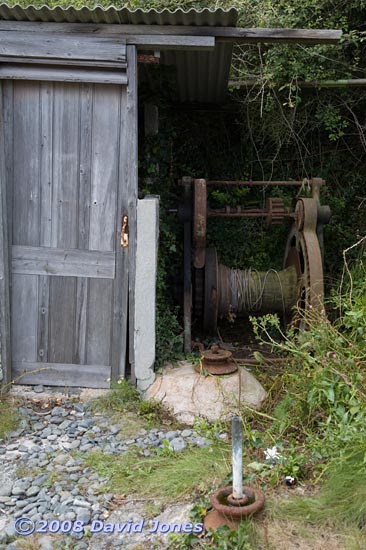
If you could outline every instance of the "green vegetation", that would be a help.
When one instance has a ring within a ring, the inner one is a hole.
[[[177,453],[168,450],[159,454],[145,458],[138,457],[137,450],[130,451],[117,457],[113,457],[99,453],[90,453],[86,463],[96,469],[99,474],[108,478],[107,486],[115,493],[139,495],[159,501],[161,499],[165,504],[189,497],[191,499],[218,485],[226,475],[230,467],[230,446],[217,443],[213,446],[201,448],[194,448]]]
[[[130,384],[127,380],[122,379],[112,385],[112,390],[105,395],[97,398],[90,403],[91,408],[97,412],[106,412],[112,414],[112,419],[117,420],[123,418],[124,426],[119,434],[125,437],[135,434],[143,428],[149,429],[158,425],[162,422],[172,425],[176,422],[162,404],[154,400],[144,401],[135,387]],[[125,422],[128,418],[129,422]]]
[[[8,433],[16,429],[19,421],[19,416],[16,410],[12,405],[9,399],[4,397],[0,397],[0,440],[6,437]]]

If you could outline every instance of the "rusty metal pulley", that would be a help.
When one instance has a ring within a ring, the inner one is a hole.
[[[202,352],[202,366],[205,370],[211,374],[216,375],[230,374],[238,370],[237,366],[230,351],[220,348],[218,344],[213,344],[210,349]],[[196,368],[199,372],[200,367]]]
[[[281,225],[285,218],[288,213],[285,207],[282,199],[278,197],[269,197],[266,202],[266,208],[267,212],[266,223],[267,227],[274,225]]]
[[[299,308],[305,310],[311,308],[315,308],[322,307],[324,297],[323,264],[321,251],[317,234],[318,205],[315,199],[307,198],[297,200],[295,211],[295,222],[292,227],[287,241],[284,259],[284,267],[294,266],[296,270],[298,283],[298,304]]]

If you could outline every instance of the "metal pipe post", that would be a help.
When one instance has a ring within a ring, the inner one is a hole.
[[[240,416],[236,416],[232,418],[232,462],[233,484],[233,497],[240,500],[243,496],[242,465],[242,420]]]

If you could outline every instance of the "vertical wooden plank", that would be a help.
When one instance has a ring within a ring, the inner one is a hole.
[[[50,335],[49,340],[49,362],[54,363],[72,363],[74,354],[75,324],[75,307],[76,277],[55,277],[50,277],[50,314],[49,331]]]
[[[87,331],[87,364],[104,365],[111,365],[111,360],[110,356],[111,350],[111,329],[112,322],[111,309],[113,294],[113,286],[111,280],[103,279],[90,279],[89,284],[88,316]]]
[[[89,250],[114,251],[116,246],[115,239],[118,168],[119,99],[119,87],[111,86],[95,85],[93,111],[93,121],[91,173],[91,192]],[[89,280],[87,334],[87,364],[97,364],[110,365],[110,358],[111,338],[110,334],[112,319],[112,281]]]
[[[13,278],[11,301],[12,299],[12,316],[11,320],[12,338],[12,352],[13,360],[18,362],[29,361],[37,361],[37,322],[38,284],[38,277],[30,275],[13,274]]]
[[[9,254],[7,212],[7,167],[5,159],[5,141],[4,128],[9,128],[3,124],[3,91],[1,81],[0,83],[0,334],[2,378],[0,384],[7,385],[11,382],[11,357],[10,318],[10,306],[9,285],[10,281],[9,264]]]
[[[53,124],[53,184],[52,207],[52,233],[51,242],[53,247],[64,248],[78,248],[78,223],[79,219],[78,208],[79,156],[79,110],[80,88],[79,84],[54,83]],[[75,353],[76,314],[75,310],[76,298],[76,279],[72,277],[50,277],[49,359],[51,362],[72,363]]]
[[[7,206],[8,237],[9,249],[9,265],[11,265],[10,258],[11,260],[12,230],[12,216],[13,194],[13,167],[14,163],[13,154],[13,149],[14,145],[13,140],[13,82],[9,80],[2,81],[3,99],[3,117],[4,139],[5,158],[6,176]],[[10,279],[10,286],[11,284],[11,277]]]
[[[13,166],[14,179],[13,200],[13,244],[39,246],[40,191],[39,185],[40,165],[40,157],[39,153],[40,145],[40,100],[39,83],[25,81],[14,82],[14,143],[17,147],[14,151]]]
[[[82,84],[80,90],[80,141],[79,188],[78,241],[78,249],[89,249],[89,244],[90,211],[91,193],[91,166],[93,102],[94,86],[90,84]],[[86,341],[87,319],[87,309],[89,282],[88,278],[78,278],[76,290],[75,353],[74,363],[86,364]]]
[[[12,243],[21,245],[38,246],[40,239],[40,145],[40,88],[38,82],[13,82],[13,135],[14,147],[12,160],[13,164],[13,228]],[[12,338],[12,348],[14,360],[21,361],[37,361],[38,282],[38,277],[34,275],[13,275],[12,296],[12,316],[11,320]]]
[[[92,159],[91,190],[90,225],[89,250],[96,250],[111,251],[115,250],[115,233],[118,165],[119,97],[119,86],[95,85],[93,114]]]
[[[40,246],[45,246],[50,247],[52,243],[52,226],[51,222],[52,202],[52,168],[53,164],[52,159],[53,103],[53,83],[44,82],[40,84],[40,193],[41,197],[40,212]],[[39,276],[38,281],[38,344],[37,349],[38,361],[44,362],[48,362],[49,292],[49,276]]]
[[[52,211],[52,246],[67,248],[78,248],[78,211],[79,151],[79,84],[54,83],[53,148],[53,188]]]
[[[126,115],[128,132],[126,161],[126,178],[128,198],[129,224],[129,285],[128,289],[129,303],[129,317],[128,321],[129,331],[129,359],[131,366],[131,378],[135,380],[134,363],[135,359],[134,355],[135,307],[135,289],[136,271],[137,217],[138,179],[138,115],[137,108],[138,104],[137,73],[137,51],[136,46],[127,46],[127,60],[128,66],[127,71],[128,79]]]
[[[128,213],[128,192],[126,178],[126,165],[128,130],[127,103],[127,88],[123,86],[120,93],[120,107],[119,122],[120,126],[118,146],[119,144],[119,165],[118,182],[117,205],[117,216],[115,229],[116,243],[116,275],[114,283],[113,302],[112,348],[111,365],[111,375],[113,381],[125,375],[127,344],[128,293],[128,266],[129,252],[128,248],[122,248],[120,244],[121,226],[121,220],[123,215]]]

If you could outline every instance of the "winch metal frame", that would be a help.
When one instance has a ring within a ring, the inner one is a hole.
[[[268,198],[265,209],[251,209],[227,206],[219,209],[210,208],[207,201],[207,185],[245,185],[251,187],[258,184],[265,186],[299,186],[299,182],[283,181],[279,182],[207,181],[203,179],[186,178],[181,179],[186,187],[193,184],[193,204],[191,210],[191,222],[185,216],[185,224],[191,223],[192,239],[190,246],[185,238],[185,280],[193,281],[194,286],[185,283],[185,309],[184,314],[185,322],[184,345],[186,354],[191,351],[191,326],[186,330],[193,309],[196,317],[202,317],[204,331],[208,333],[216,333],[220,302],[223,298],[220,294],[229,292],[228,287],[223,278],[229,269],[218,262],[216,249],[206,248],[207,224],[207,217],[262,218],[268,227],[281,224],[287,219],[292,223],[287,242],[284,257],[284,269],[291,266],[295,268],[297,276],[298,298],[299,309],[317,308],[322,306],[324,295],[323,270],[323,227],[330,219],[330,208],[320,204],[320,191],[325,182],[318,177],[302,183],[311,187],[312,198],[298,198],[293,208],[286,208],[281,198],[275,197]],[[285,320],[295,322],[301,327],[301,322],[291,315]],[[188,276],[188,257],[191,257],[191,268]]]

